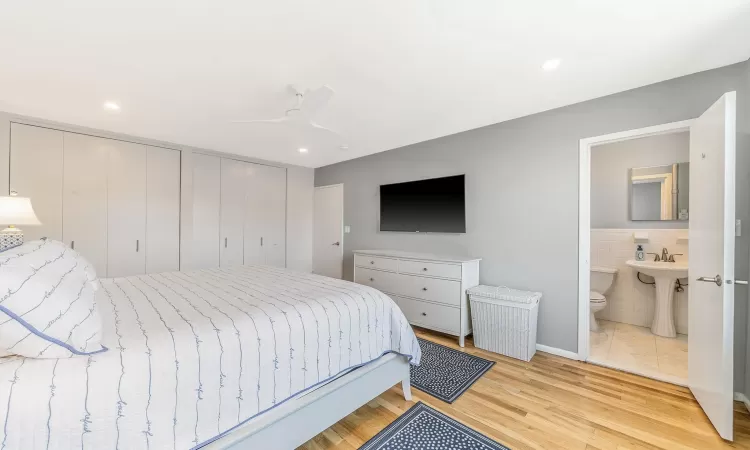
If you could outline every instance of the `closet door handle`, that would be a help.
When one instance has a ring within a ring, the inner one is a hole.
[[[75,241],[73,241],[75,240],[71,241],[71,249],[74,250],[75,248]]]
[[[224,245],[226,249],[228,244],[228,239],[229,238],[225,237],[225,240]]]
[[[263,237],[261,237],[260,240],[260,245],[263,246]]]
[[[139,252],[139,240],[136,240],[136,252]]]
[[[422,288],[423,291],[427,291],[428,289],[425,287]]]

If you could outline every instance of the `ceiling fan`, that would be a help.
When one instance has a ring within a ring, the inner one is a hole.
[[[314,116],[328,103],[334,94],[333,89],[326,85],[313,90],[307,89],[304,93],[300,91],[292,85],[288,85],[287,91],[295,96],[296,104],[291,108],[286,111],[283,117],[271,119],[249,120],[234,120],[233,123],[249,123],[274,124],[292,126],[302,129],[307,128],[332,134],[340,138],[339,133],[328,128],[324,127],[313,121]]]

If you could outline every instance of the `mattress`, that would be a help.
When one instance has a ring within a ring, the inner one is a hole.
[[[0,448],[188,449],[200,447],[220,437],[229,430],[294,397],[391,352],[401,354],[418,364],[420,347],[404,315],[388,296],[372,288],[326,277],[261,266],[237,267],[103,279],[96,299],[104,324],[103,344],[110,350],[99,354],[61,359],[0,358],[0,422],[3,426]]]

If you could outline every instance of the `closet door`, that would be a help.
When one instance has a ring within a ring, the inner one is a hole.
[[[63,132],[45,128],[11,123],[10,175],[10,190],[17,192],[18,196],[29,197],[36,214],[42,224],[41,226],[22,226],[25,242],[45,237],[59,241],[63,239],[62,227],[63,189]]]
[[[265,229],[264,234],[264,245],[265,263],[270,266],[281,267],[286,267],[286,169],[268,166],[264,166],[265,184],[266,188],[264,197],[265,203],[263,220]]]
[[[265,184],[265,173],[264,169],[266,166],[248,163],[246,179],[246,198],[244,212],[245,216],[244,225],[244,235],[245,239],[244,248],[244,260],[245,264],[265,265],[266,263],[263,244],[265,243],[264,236],[266,229],[264,220],[265,197],[268,193]]]
[[[112,146],[109,156],[107,196],[108,236],[108,258],[107,277],[121,277],[145,273],[146,261],[146,210],[147,152],[145,146],[121,141],[110,141]]]
[[[221,178],[220,157],[211,156],[196,153],[192,154],[193,164],[193,268],[210,268],[219,267],[220,261],[220,222]]]
[[[64,132],[63,137],[64,141],[63,164],[63,216],[62,227],[63,241],[82,254],[94,267],[100,277],[107,277],[107,169],[113,141],[77,134]]]
[[[146,265],[146,273],[155,273],[179,270],[180,202],[180,151],[156,147],[147,146],[146,191],[146,235],[145,239]]]
[[[220,265],[223,267],[243,264],[244,241],[243,243],[245,214],[245,202],[247,171],[248,164],[240,161],[222,158],[221,163],[221,252]]]

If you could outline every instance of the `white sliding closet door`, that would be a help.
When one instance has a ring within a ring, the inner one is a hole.
[[[264,166],[266,192],[264,196],[265,204],[263,221],[265,226],[264,243],[265,263],[270,266],[281,267],[286,267],[286,169],[274,167]]]
[[[146,209],[147,153],[145,146],[121,141],[111,141],[112,147],[109,155],[108,176],[108,202],[107,206],[108,216],[108,277],[120,277],[146,273]]]
[[[247,197],[245,215],[245,263],[285,267],[286,259],[285,249],[286,223],[286,169],[256,164],[250,164],[250,174],[247,180]]]
[[[180,218],[180,151],[156,147],[147,146],[146,203],[146,239],[145,243],[146,259],[146,273],[155,273],[179,270],[180,248],[179,236]]]
[[[221,239],[220,243],[221,251],[220,265],[223,267],[243,264],[244,242],[245,200],[248,163],[231,159],[221,158]]]
[[[265,186],[265,174],[264,170],[265,166],[257,164],[248,164],[248,168],[246,180],[246,193],[244,235],[245,236],[244,255],[245,264],[251,264],[262,265],[266,264],[263,245],[264,241],[265,225],[263,221],[264,201],[264,197],[267,193]]]
[[[194,153],[192,156],[193,164],[193,268],[207,268],[220,267],[220,212],[221,190],[221,170],[219,157]]]
[[[28,226],[22,227],[26,241],[47,237],[56,240],[63,240],[62,224],[63,212],[63,132],[47,128],[11,123],[10,179],[10,190],[17,192],[18,196],[30,198],[36,214],[42,224],[41,226]]]
[[[64,132],[63,213],[62,229],[63,241],[82,254],[94,267],[100,277],[107,277],[107,171],[109,156],[114,141],[100,138]]]

